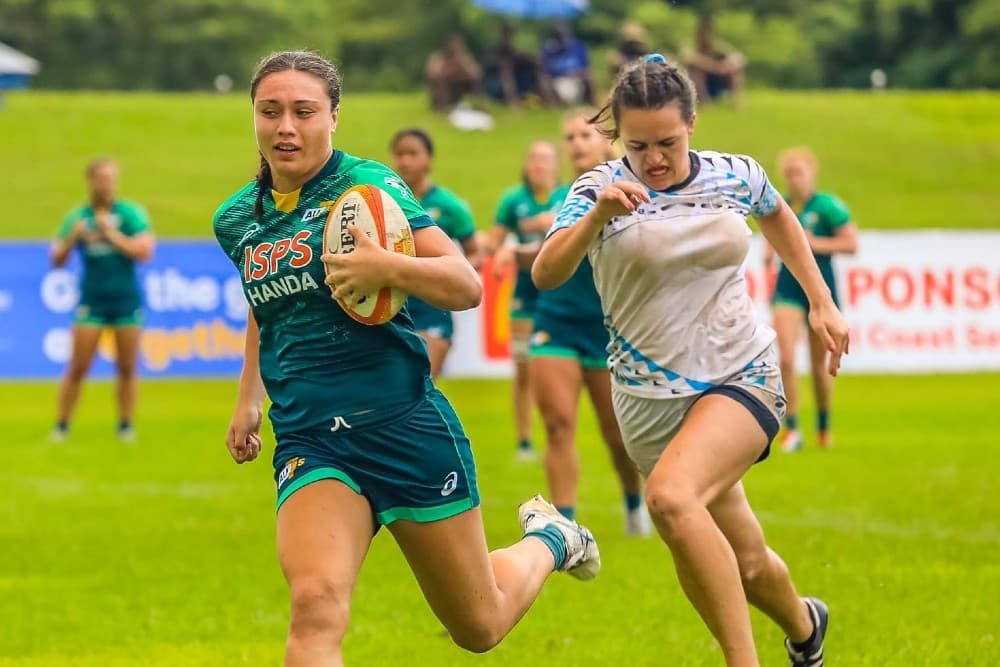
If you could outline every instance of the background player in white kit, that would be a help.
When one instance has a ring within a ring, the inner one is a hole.
[[[809,324],[831,351],[829,371],[835,373],[848,346],[848,330],[821,276],[801,226],[756,161],[744,156],[688,149],[695,122],[695,91],[689,78],[656,53],[621,75],[599,120],[613,120],[612,136],[623,140],[627,157],[601,165],[577,179],[534,265],[531,276],[541,289],[550,289],[566,280],[588,255],[612,339],[609,347],[615,409],[628,452],[647,479],[647,504],[658,531],[670,549],[683,590],[721,646],[729,667],[758,666],[747,602],[754,604],[781,626],[787,636],[786,646],[792,666],[821,667],[828,615],[823,601],[799,597],[782,560],[767,547],[761,528],[746,499],[741,479],[752,464],[766,456],[785,407],[772,329],[758,322],[742,273],[751,235],[745,217],[754,215],[767,239],[805,290],[810,303]]]

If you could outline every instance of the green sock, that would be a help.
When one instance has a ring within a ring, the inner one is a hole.
[[[797,415],[786,415],[785,420],[785,425],[787,429],[792,430],[796,430],[798,427],[798,420]]]
[[[571,506],[556,506],[557,511],[565,517],[571,520],[575,520],[575,507]]]
[[[627,510],[631,512],[639,509],[642,504],[642,495],[639,493],[627,493],[625,496],[625,502]]]
[[[525,534],[525,537],[533,537],[539,539],[552,553],[554,560],[554,570],[558,570],[566,560],[568,553],[565,539],[559,529],[552,525],[548,525],[538,530]]]

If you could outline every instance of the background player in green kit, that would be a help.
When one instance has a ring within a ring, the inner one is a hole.
[[[434,149],[432,140],[426,132],[416,127],[397,131],[390,144],[394,160],[394,167],[438,227],[459,244],[472,265],[478,271],[481,261],[475,227],[471,212],[467,204],[451,191],[434,183],[431,178]],[[451,345],[454,327],[452,314],[448,311],[434,307],[415,297],[407,299],[406,307],[416,329],[427,344],[432,376],[435,380],[440,374]]]
[[[116,393],[118,413],[117,436],[124,441],[134,441],[133,417],[138,393],[138,367],[142,298],[136,275],[136,262],[148,260],[153,254],[154,240],[146,212],[139,205],[118,198],[119,168],[115,160],[99,159],[88,164],[85,172],[89,197],[88,203],[75,208],[66,215],[60,226],[50,254],[53,266],[64,266],[74,249],[79,249],[83,260],[80,301],[76,310],[73,328],[71,357],[58,389],[57,420],[51,439],[61,441],[66,437],[73,412],[79,397],[82,383],[92,362],[103,328],[113,328],[116,348]]]
[[[804,146],[785,150],[779,157],[779,165],[788,189],[787,199],[805,229],[818,266],[835,302],[839,305],[832,256],[837,253],[852,254],[856,252],[858,239],[857,229],[846,206],[838,197],[815,190],[819,163],[812,151]],[[803,440],[798,422],[799,397],[795,358],[797,343],[806,323],[809,307],[805,292],[783,264],[779,270],[772,300],[773,323],[777,336],[781,373],[787,401],[787,408],[782,445],[783,451],[794,452],[801,448]],[[825,371],[829,352],[816,334],[810,330],[809,339],[811,374],[817,410],[817,436],[819,447],[831,447],[830,417],[833,377]],[[765,264],[771,266],[774,252],[767,246]]]
[[[533,401],[531,389],[528,351],[538,291],[532,282],[530,274],[531,263],[546,232],[554,220],[555,214],[567,194],[567,187],[559,183],[558,151],[553,143],[538,140],[530,145],[524,160],[521,184],[506,191],[498,204],[494,225],[489,234],[487,251],[495,255],[493,269],[498,276],[516,267],[516,276],[510,314],[511,351],[515,364],[513,398],[519,455],[523,458],[532,458],[534,454],[531,442]],[[516,239],[516,243],[508,243],[508,238]]]
[[[339,665],[355,581],[377,527],[385,524],[404,553],[430,605],[457,644],[471,651],[487,651],[501,640],[528,609],[552,570],[565,570],[581,579],[595,576],[601,563],[592,535],[537,496],[520,507],[524,538],[509,548],[487,552],[471,446],[451,405],[431,382],[426,347],[404,311],[382,326],[365,326],[348,317],[330,295],[349,300],[387,286],[397,287],[443,309],[473,308],[481,298],[481,280],[453,242],[430,219],[401,179],[386,166],[335,151],[330,141],[339,116],[340,78],[332,64],[309,52],[281,52],[261,61],[251,83],[254,125],[262,165],[256,179],[227,200],[214,215],[216,239],[242,275],[245,294],[251,306],[236,407],[225,441],[237,464],[252,460],[259,454],[263,399],[271,398],[269,415],[277,442],[273,460],[277,493],[277,552],[291,595],[291,616],[286,647],[285,666]],[[352,226],[357,248],[346,255],[324,255],[322,237],[327,210],[347,188],[370,183],[389,193],[405,212],[413,230],[416,258],[385,251]]]
[[[546,430],[545,466],[550,498],[559,511],[569,518],[575,518],[580,466],[575,440],[581,389],[585,387],[595,411],[602,437],[607,445],[625,497],[626,534],[647,536],[651,531],[648,514],[644,506],[639,473],[626,453],[611,399],[611,386],[606,350],[609,340],[600,299],[595,287],[590,263],[585,258],[570,279],[556,289],[539,291],[530,346],[530,372],[532,387]],[[569,112],[562,121],[563,147],[577,178],[601,163],[616,157],[612,144],[588,119],[596,115],[597,109],[582,108]]]

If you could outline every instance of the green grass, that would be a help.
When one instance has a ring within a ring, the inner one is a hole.
[[[1000,168],[1000,95],[993,93],[896,93],[881,95],[841,92],[786,93],[751,91],[746,111],[737,113],[728,108],[707,108],[699,118],[693,146],[754,155],[773,172],[776,153],[789,144],[812,144],[823,162],[822,186],[845,197],[862,228],[996,227],[1000,195],[994,179]],[[47,238],[63,215],[83,198],[82,167],[92,156],[115,155],[123,164],[123,195],[147,205],[161,236],[208,236],[214,208],[255,173],[257,164],[248,100],[241,96],[138,94],[66,94],[31,92],[10,95],[0,117],[0,160],[5,166],[6,214],[0,218],[0,237]],[[428,127],[438,142],[437,179],[469,199],[480,226],[489,225],[500,192],[517,181],[521,157],[529,141],[539,138],[559,139],[559,112],[498,110],[495,132],[463,134],[429,112],[423,95],[353,95],[348,87],[335,144],[348,151],[386,161],[389,135],[404,124]]]
[[[154,667],[280,664],[286,620],[286,591],[273,554],[273,484],[267,455],[251,466],[233,466],[221,443],[234,395],[236,381],[163,381],[144,384],[137,446],[123,446],[112,439],[111,385],[89,385],[71,441],[59,446],[45,442],[55,388],[50,384],[0,384],[6,455],[0,482],[9,494],[0,511],[0,667],[144,665]],[[831,603],[833,617],[828,652],[831,664],[855,667],[990,666],[1000,662],[995,610],[1000,588],[996,375],[934,377],[844,377],[837,382],[837,448],[824,453],[811,446],[797,456],[777,455],[748,474],[747,487],[773,546],[785,557],[804,592],[822,595]],[[470,656],[453,647],[428,609],[398,550],[383,530],[360,577],[346,649],[349,665],[431,665],[718,666],[721,656],[678,588],[665,546],[655,540],[626,539],[622,534],[618,495],[592,419],[586,415],[580,439],[584,470],[580,514],[600,539],[606,569],[596,581],[584,585],[564,576],[554,576],[531,612],[500,648],[485,656]],[[445,384],[475,444],[489,543],[496,548],[517,539],[515,504],[545,485],[540,465],[514,462],[506,383],[454,381]],[[753,617],[764,665],[783,664],[780,632],[759,615]]]

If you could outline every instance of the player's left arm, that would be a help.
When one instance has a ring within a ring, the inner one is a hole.
[[[455,311],[469,309],[479,305],[482,295],[482,286],[479,275],[452,240],[436,224],[413,230],[415,257],[385,250],[356,226],[348,226],[348,232],[355,238],[355,250],[346,254],[323,254],[322,259],[328,266],[326,283],[332,286],[334,298],[350,300],[356,295],[372,293],[384,287],[397,288],[438,308]]]
[[[857,252],[858,242],[858,230],[854,222],[849,222],[834,229],[834,235],[830,237],[821,237],[809,234],[809,243],[814,253],[826,255],[835,254],[847,254],[852,255]]]
[[[763,235],[804,290],[810,304],[809,319],[810,325],[821,338],[830,353],[829,372],[835,375],[840,365],[841,356],[848,351],[849,338],[847,325],[834,302],[830,291],[821,274],[805,231],[792,210],[782,198],[778,197],[757,207],[754,213]]]

